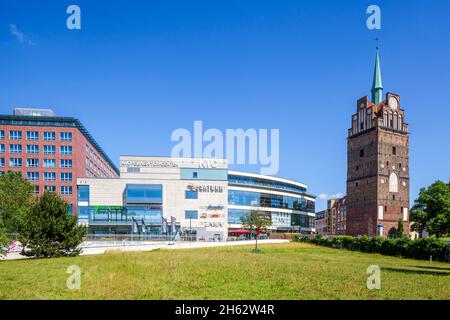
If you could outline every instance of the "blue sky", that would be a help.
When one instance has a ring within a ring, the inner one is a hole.
[[[375,54],[374,38],[379,37],[384,90],[400,94],[410,128],[410,155],[411,199],[416,198],[419,188],[439,179],[449,180],[450,138],[450,1],[241,1],[226,0],[206,1],[9,1],[0,2],[0,113],[9,114],[13,107],[50,107],[60,115],[78,117],[117,164],[120,154],[169,155],[174,144],[169,140],[173,130],[179,128],[193,129],[193,120],[202,120],[204,128],[280,128],[280,176],[298,180],[308,184],[313,194],[331,195],[345,192],[346,168],[346,135],[357,99],[370,93]],[[366,8],[371,4],[380,5],[382,12],[382,30],[368,30]],[[81,7],[81,30],[66,29],[66,9],[71,3]],[[232,169],[259,171],[257,166],[237,166]],[[318,199],[317,209],[322,209],[326,201]]]

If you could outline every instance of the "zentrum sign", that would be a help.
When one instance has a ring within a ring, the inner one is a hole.
[[[159,168],[175,168],[179,166],[174,162],[172,161],[165,161],[145,160],[125,160],[120,162],[120,166],[123,167],[138,167]]]

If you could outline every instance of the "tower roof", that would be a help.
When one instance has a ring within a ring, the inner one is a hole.
[[[371,89],[372,95],[372,102],[376,104],[377,106],[382,100],[382,93],[383,89],[381,75],[381,71],[379,55],[379,49],[377,46],[376,51],[376,57],[374,73],[373,79],[372,90]]]

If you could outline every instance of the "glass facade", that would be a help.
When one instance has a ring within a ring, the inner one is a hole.
[[[299,213],[272,212],[268,211],[261,211],[260,214],[264,215],[269,226],[276,227],[282,229],[289,229],[310,228],[314,228],[314,217]],[[228,209],[228,224],[241,224],[241,218],[249,213],[251,209]]]
[[[194,179],[203,180],[228,181],[227,180],[227,170],[225,169],[214,169],[194,168],[196,169],[190,168],[181,168],[180,171],[181,179],[184,180],[196,180]]]
[[[198,199],[198,191],[190,190],[186,190],[185,193],[185,199]]]
[[[185,219],[198,219],[198,211],[196,210],[186,210],[185,213]]]
[[[228,177],[228,181],[230,185],[244,185],[274,189],[289,191],[297,193],[306,193],[306,188],[292,184],[280,182],[272,180],[260,178],[244,176],[230,174]]]
[[[315,212],[315,202],[302,198],[281,195],[271,194],[260,192],[247,191],[233,190],[229,190],[228,197],[229,195],[229,205],[254,206],[274,208],[281,208],[294,210],[308,212]]]
[[[124,193],[124,204],[143,204],[162,203],[162,185],[155,185],[133,184],[127,184]]]

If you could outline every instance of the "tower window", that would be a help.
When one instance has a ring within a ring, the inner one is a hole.
[[[393,200],[395,200],[395,195],[392,196]]]
[[[359,153],[360,158],[361,157],[364,157],[364,149],[361,149]]]
[[[396,148],[394,145],[392,148],[392,154],[395,155],[396,155]]]
[[[384,212],[387,212],[387,206],[384,206]]]
[[[356,166],[356,171],[360,170],[359,169],[359,166]]]

